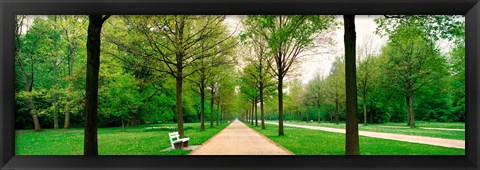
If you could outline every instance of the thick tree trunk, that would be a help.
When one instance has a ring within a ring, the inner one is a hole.
[[[217,100],[217,106],[216,121],[216,126],[220,125],[219,124],[219,119],[220,105],[220,100]]]
[[[255,98],[254,101],[254,108],[255,112],[254,110],[255,116],[255,126],[258,126],[258,122],[257,109],[257,98]]]
[[[279,123],[279,128],[278,135],[280,136],[284,136],[283,118],[283,83],[283,77],[281,76],[282,72],[282,71],[279,70],[278,83],[277,87],[278,95],[278,109],[279,115],[278,119]]]
[[[260,86],[260,104],[261,120],[261,128],[264,129],[265,129],[265,124],[264,111],[263,94],[263,83],[261,83]]]
[[[97,116],[98,94],[98,83],[100,60],[101,29],[104,22],[109,16],[102,17],[102,15],[90,15],[89,18],[88,32],[87,43],[87,65],[86,88],[85,123],[84,142],[84,155],[89,156],[94,156],[98,155],[97,130]]]
[[[177,69],[176,88],[176,97],[177,115],[177,126],[179,135],[182,137],[184,136],[183,121],[183,117],[182,98],[182,88],[183,84],[182,80],[182,76],[181,61],[178,65],[177,63]],[[179,65],[181,66],[178,66]]]
[[[213,111],[214,107],[214,92],[213,87],[212,85],[211,93],[210,108],[210,127],[213,127],[213,122],[214,120],[213,113],[214,109]]]
[[[204,117],[205,117],[204,113],[205,107],[204,108],[205,102],[205,88],[204,83],[202,83],[200,88],[201,104],[201,111],[200,115],[201,125],[200,129],[203,130],[201,131],[205,130],[204,121]]]
[[[30,96],[29,101],[29,106],[32,117],[32,118],[34,125],[34,131],[38,132],[41,131],[42,131],[40,126],[38,117],[36,111],[36,110],[33,103],[33,100]]]
[[[357,104],[356,69],[356,64],[355,60],[356,54],[356,44],[355,21],[355,15],[344,15],[344,21],[345,33],[344,37],[345,51],[345,63],[346,97],[346,143],[345,147],[346,155],[359,155],[359,145],[357,109]]]
[[[254,125],[255,109],[254,104],[255,103],[255,99],[253,98],[252,97],[251,110],[251,125]]]

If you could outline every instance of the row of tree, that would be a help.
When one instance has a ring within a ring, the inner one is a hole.
[[[375,20],[378,26],[377,34],[388,37],[388,43],[377,53],[367,41],[357,50],[354,16],[344,16],[344,43],[345,55],[334,62],[329,75],[325,77],[317,76],[305,85],[301,84],[294,71],[305,52],[331,43],[331,31],[337,28],[340,23],[332,16],[247,16],[241,20],[242,31],[237,37],[237,30],[228,30],[224,16],[126,16],[92,15],[87,17],[79,16],[17,17],[16,44],[16,66],[17,127],[26,127],[31,124],[36,131],[40,131],[42,124],[58,128],[59,118],[64,117],[64,128],[68,128],[71,122],[85,125],[85,155],[97,155],[97,126],[121,125],[125,127],[147,122],[176,122],[180,135],[184,137],[183,122],[200,122],[200,129],[205,130],[205,120],[210,120],[210,128],[224,120],[243,115],[249,122],[258,126],[258,119],[263,129],[265,118],[271,118],[279,120],[278,136],[284,135],[283,121],[287,119],[322,120],[335,117],[335,123],[345,119],[347,126],[346,154],[358,154],[358,116],[365,122],[407,121],[410,126],[415,127],[415,118],[439,121],[460,121],[464,119],[464,71],[464,23],[453,16],[385,16]],[[435,44],[444,39],[455,42],[455,47],[445,56]],[[359,98],[363,107],[359,110],[356,103]],[[295,80],[286,83],[291,77]]]
[[[232,52],[237,43],[235,37],[226,28],[224,24],[225,16],[52,16],[17,16],[16,38],[16,98],[17,128],[26,128],[31,127],[36,131],[41,131],[41,127],[58,128],[63,117],[64,128],[70,128],[70,121],[76,126],[85,126],[85,141],[96,141],[97,122],[100,126],[133,126],[140,123],[157,122],[178,122],[179,132],[183,135],[183,122],[201,122],[201,129],[204,130],[204,120],[210,120],[210,126],[217,125],[225,119],[233,117],[234,111],[230,106],[234,98],[235,80],[230,76],[235,72]],[[86,148],[95,148],[97,142],[90,142]],[[84,154],[95,154],[96,150],[90,150]],[[210,114],[204,115],[207,109]],[[211,99],[207,103],[206,98]]]
[[[465,121],[465,62],[464,23],[456,16],[386,16],[374,20],[378,25],[377,34],[388,37],[388,43],[378,51],[373,45],[371,37],[366,37],[364,41],[357,46],[357,85],[358,99],[361,106],[358,110],[358,115],[363,123],[406,122],[408,126],[415,127],[415,118],[425,121],[438,121],[442,122]],[[344,57],[340,56],[333,62],[329,75],[317,74],[314,79],[303,85],[300,80],[295,78],[288,83],[288,92],[285,99],[286,106],[284,110],[287,120],[309,121],[314,120],[319,121],[324,120],[337,123],[346,119],[345,62]],[[278,109],[274,107],[277,101],[267,103],[267,118],[278,120]],[[449,51],[440,52],[439,41],[449,41],[451,45]],[[243,71],[247,73],[251,70],[246,67]]]

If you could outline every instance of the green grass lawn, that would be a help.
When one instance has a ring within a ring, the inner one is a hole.
[[[442,138],[451,139],[465,140],[465,131],[453,131],[430,129],[422,129],[419,127],[438,128],[443,128],[464,129],[465,125],[464,123],[454,122],[456,123],[431,122],[419,122],[415,124],[417,124],[417,128],[408,128],[405,123],[396,123],[374,124],[369,124],[365,127],[363,124],[359,124],[359,130],[366,131],[380,132],[389,133],[400,134],[421,136],[434,137]],[[345,129],[345,123],[343,122],[338,124],[326,122],[321,122],[319,125],[318,122],[309,123],[297,121],[288,121],[284,123],[293,124],[327,127]],[[392,127],[382,127],[384,126],[394,126]]]
[[[298,128],[288,127],[284,127],[285,136],[278,136],[278,126],[276,125],[266,124],[266,129],[262,130],[260,126],[258,127],[247,125],[269,138],[276,143],[291,151],[297,155],[344,155],[345,151],[344,149],[345,145],[345,134]],[[385,139],[360,136],[360,153],[363,155],[465,155],[465,149],[459,149],[442,147],[423,144],[418,144]]]
[[[159,124],[155,125],[145,125],[133,127],[128,127],[123,132],[121,127],[107,128],[98,128],[98,141],[99,155],[185,155],[191,152],[190,150],[174,150],[166,152],[161,151],[171,146],[168,135],[169,131],[156,131],[144,132],[144,127],[153,126],[176,126],[176,124]],[[45,129],[43,132],[35,133],[30,130],[16,130],[16,155],[83,155],[83,128],[63,130]],[[194,128],[185,131],[185,136],[190,138],[189,145],[197,145],[201,144],[226,127],[228,124],[224,124],[210,128],[208,124],[205,125],[206,131],[200,131],[200,123],[185,123],[184,126],[191,126]]]

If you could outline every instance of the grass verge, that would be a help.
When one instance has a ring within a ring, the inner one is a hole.
[[[337,133],[290,127],[284,127],[285,136],[278,136],[278,126],[276,125],[266,124],[266,129],[261,129],[261,127],[256,127],[251,125],[247,125],[262,134],[278,144],[289,150],[297,155],[344,155],[345,151],[345,135]],[[424,144],[420,144],[391,140],[360,136],[360,151],[361,155],[465,155],[465,149],[459,149],[428,145]]]
[[[150,126],[176,126],[176,124],[159,124],[155,125],[145,125],[133,127],[127,127],[124,132],[121,127],[107,128],[98,128],[98,141],[99,155],[186,155],[192,151],[189,150],[174,150],[166,152],[161,151],[171,146],[170,145],[168,134],[171,131],[156,131],[144,132],[144,128]],[[15,145],[16,155],[83,155],[83,129],[77,129],[60,130],[46,129],[42,132],[35,133],[30,130],[16,130],[16,143]],[[204,132],[199,129],[201,123],[185,123],[184,126],[191,126],[195,128],[185,130],[185,136],[190,138],[189,145],[199,145],[201,144],[225,128],[228,124],[223,124],[210,128],[207,124]]]

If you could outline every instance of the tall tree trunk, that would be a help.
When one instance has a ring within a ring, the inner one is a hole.
[[[345,51],[345,63],[346,97],[346,143],[345,147],[346,155],[360,155],[359,148],[358,123],[357,106],[356,68],[355,58],[356,56],[356,44],[355,21],[355,15],[344,15],[344,21],[345,33],[344,37]]]
[[[265,129],[265,124],[264,111],[263,94],[263,83],[260,83],[260,104],[261,120],[261,128],[264,129]]]
[[[279,69],[278,73],[280,73],[278,77],[278,83],[277,87],[278,95],[278,109],[279,115],[278,119],[279,123],[279,128],[278,135],[280,136],[284,136],[283,118],[283,83],[283,78],[281,75],[283,71],[282,71]]]
[[[257,109],[257,99],[255,96],[254,102],[255,100],[254,105],[254,109],[255,111],[254,110],[255,116],[255,126],[258,126],[258,122]]]
[[[213,127],[213,122],[214,120],[213,113],[214,109],[213,111],[214,107],[214,93],[213,84],[212,86],[211,93],[210,108],[210,127]]]
[[[203,82],[203,79],[201,85],[200,89],[201,103],[201,113],[200,118],[201,122],[201,126],[200,128],[202,131],[205,130],[204,119],[205,115],[204,113],[205,109],[204,104],[205,106],[205,88],[204,88],[205,86]]]
[[[367,123],[367,119],[366,104],[366,96],[367,95],[363,94],[363,104],[364,118],[364,124],[366,127]]]
[[[218,99],[217,102],[217,107],[216,120],[216,124],[218,127],[219,123],[219,119],[220,105],[220,99]]]
[[[183,121],[183,117],[182,98],[182,88],[183,84],[182,79],[182,75],[181,62],[182,64],[181,60],[178,64],[177,62],[177,69],[176,88],[176,97],[177,115],[177,127],[179,135],[182,137],[184,136]],[[177,57],[178,59],[178,54]],[[176,61],[178,62],[178,60]]]
[[[87,43],[87,65],[86,88],[85,122],[84,143],[84,155],[89,156],[94,156],[98,155],[97,130],[97,116],[98,94],[98,83],[100,60],[101,29],[104,22],[110,16],[94,15],[90,15],[89,18],[88,32]]]
[[[251,108],[251,125],[254,125],[255,111],[255,105],[254,107],[255,100],[256,99],[252,98],[252,102],[251,105],[252,103]]]

